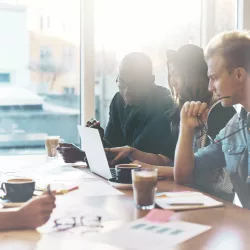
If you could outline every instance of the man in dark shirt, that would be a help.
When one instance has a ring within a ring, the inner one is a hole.
[[[112,99],[110,106],[109,121],[104,134],[104,147],[116,147],[128,145],[145,152],[163,154],[173,159],[175,146],[171,140],[169,122],[164,114],[173,107],[173,102],[169,90],[163,87],[155,85],[155,78],[152,72],[152,63],[149,57],[142,53],[134,52],[127,55],[122,61],[119,68],[119,74],[116,80],[119,90]],[[63,155],[65,162],[74,162],[78,160],[83,160],[84,154],[81,150],[76,148],[71,144],[66,145],[67,150],[62,150],[65,145],[62,144],[58,151]]]

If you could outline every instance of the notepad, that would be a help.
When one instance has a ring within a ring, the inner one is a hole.
[[[216,200],[199,192],[165,192],[163,193],[158,193],[156,196],[156,204],[160,207],[164,209],[173,210],[182,210],[199,209],[211,207],[216,207],[223,206],[223,203]]]

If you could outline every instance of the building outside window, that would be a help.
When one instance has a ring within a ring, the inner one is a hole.
[[[10,74],[8,73],[0,73],[0,83],[10,83]]]
[[[80,14],[80,0],[69,1],[53,0],[54,1],[40,0],[19,0],[8,4],[0,2],[0,30],[2,37],[0,41],[0,51],[1,55],[0,62],[0,83],[10,83],[8,84],[0,84],[0,154],[21,154],[44,153],[44,140],[47,135],[59,135],[63,140],[78,144],[80,142],[77,130],[77,124],[79,124],[80,112],[79,92],[80,88]],[[63,58],[64,48],[70,45],[78,55],[74,57],[72,64],[74,67],[69,68],[65,63],[65,58]],[[65,34],[61,34],[61,26],[67,22],[76,28],[71,33]],[[66,100],[64,87],[68,88]],[[55,24],[51,25],[51,19],[56,20]],[[65,20],[65,16],[70,17]],[[9,71],[11,68],[11,76]]]

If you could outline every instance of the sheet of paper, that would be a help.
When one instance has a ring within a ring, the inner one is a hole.
[[[109,245],[91,242],[87,241],[82,235],[75,235],[71,234],[71,235],[60,234],[54,235],[56,234],[49,235],[51,234],[43,234],[40,239],[34,246],[33,250],[45,250],[49,249],[58,250],[58,249],[63,250],[67,250],[71,249],[78,250],[99,250],[97,249],[106,250],[122,250],[116,247],[112,247]],[[13,249],[13,242],[10,241],[6,242],[6,249]],[[7,245],[9,243],[8,242],[12,243],[12,244]]]
[[[81,184],[79,191],[81,194],[81,196],[100,196],[119,195],[123,195],[123,193],[102,181],[92,181],[90,182],[86,182]]]
[[[92,179],[96,177],[76,168],[71,167],[70,165],[62,166],[56,162],[49,162],[38,166],[34,166],[33,168],[26,168],[13,171],[5,172],[4,171],[1,177],[1,181],[4,181],[8,179],[15,178],[31,178],[37,181],[42,180],[47,182],[48,183],[52,181],[68,181],[82,179]]]
[[[92,241],[105,243],[123,248],[138,250],[145,249],[145,250],[160,249],[167,249],[181,243],[202,233],[210,229],[212,227],[208,226],[202,225],[184,222],[182,221],[171,221],[166,223],[162,223],[150,222],[144,219],[140,219],[120,228],[114,230],[106,233],[99,234],[89,238]]]
[[[166,209],[173,210],[190,209],[206,207],[212,207],[219,206],[223,205],[223,203],[209,197],[205,195],[201,195],[197,196],[191,196],[187,197],[187,196],[182,197],[178,197],[164,198],[156,198],[156,202],[159,207]],[[185,205],[186,204],[180,205],[170,205],[170,203],[188,203]],[[201,203],[204,205],[190,205],[190,203]]]
[[[156,194],[156,197],[166,198],[167,197],[171,198],[178,197],[185,197],[196,196],[200,196],[204,195],[200,192],[186,191],[183,191],[179,192],[161,192]]]
[[[107,222],[119,220],[117,216],[110,213],[103,208],[92,207],[87,205],[83,202],[77,201],[73,202],[72,199],[67,201],[67,200],[62,199],[61,201],[57,202],[57,209],[53,213],[50,220],[44,225],[38,228],[37,231],[44,234],[45,233],[59,233],[54,226],[55,226],[54,221],[55,219],[66,218],[70,218],[75,217],[76,219],[76,223],[77,223],[76,227],[71,229],[67,232],[65,232],[65,235],[70,234],[77,235],[82,230],[80,222],[80,218],[84,216],[93,218],[97,216],[102,218],[101,219],[101,224],[105,227],[106,227]],[[106,228],[104,228],[100,228],[100,232],[102,230],[106,231]]]
[[[166,192],[166,193],[157,194],[156,199],[156,204],[160,207],[165,209],[174,210],[194,209],[198,208],[207,207],[214,207],[221,206],[224,204],[223,203],[216,200],[207,196],[202,194],[203,193],[192,192],[180,194],[175,193],[171,194],[170,192]],[[171,203],[182,203],[182,205],[171,205]],[[192,205],[191,203],[202,203],[201,205],[195,204]]]
[[[95,178],[95,177],[87,173],[76,168],[74,168],[70,166],[57,166],[49,165],[49,164],[35,169],[35,173],[39,175],[40,177],[41,178],[50,181],[56,180],[57,181],[82,179],[91,179]]]

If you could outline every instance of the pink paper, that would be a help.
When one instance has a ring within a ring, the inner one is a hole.
[[[169,221],[170,217],[174,214],[174,212],[169,210],[163,209],[165,210],[161,209],[154,209],[150,211],[145,217],[145,219],[146,219],[153,222],[165,222]]]

